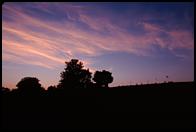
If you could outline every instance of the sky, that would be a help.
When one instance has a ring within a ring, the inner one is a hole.
[[[15,88],[17,83],[24,77],[37,77],[44,88],[46,88],[51,85],[57,85],[60,79],[60,74],[65,68],[65,61],[70,61],[73,57],[83,62],[85,68],[89,68],[92,73],[98,70],[107,70],[111,72],[115,80],[109,86],[114,86],[147,83],[151,83],[167,81],[194,81],[194,3],[162,3],[153,3],[147,2],[133,3],[84,3],[61,3],[55,2],[49,3],[39,2],[27,3],[23,2],[17,3],[8,2],[3,4],[2,9],[2,84],[4,87]]]

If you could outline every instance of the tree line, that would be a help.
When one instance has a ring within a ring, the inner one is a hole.
[[[108,88],[108,84],[113,82],[113,80],[112,73],[108,71],[104,70],[95,72],[93,77],[92,78],[92,73],[88,70],[90,69],[84,69],[84,66],[82,62],[77,59],[72,59],[68,62],[65,62],[66,66],[62,72],[60,74],[61,79],[60,80],[57,86],[49,86],[47,90],[49,91],[53,91],[57,89],[62,90],[76,89],[87,88]],[[18,91],[28,93],[32,93],[34,92],[39,93],[44,91],[44,89],[39,82],[39,79],[35,77],[24,77],[18,82],[16,86],[18,88],[14,91]],[[2,87],[2,92],[5,93],[10,92],[9,88]],[[91,81],[93,80],[94,82]]]

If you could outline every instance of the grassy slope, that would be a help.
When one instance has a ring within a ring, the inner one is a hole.
[[[3,98],[3,127],[7,129],[36,129],[40,128],[47,129],[89,129],[91,128],[98,129],[104,128],[113,129],[168,129],[173,128],[180,129],[193,127],[194,97],[194,93],[193,82],[180,82],[178,83],[156,84],[147,85],[115,87],[108,89],[89,89],[73,91],[64,91],[64,93],[52,94],[49,96],[25,96],[27,97],[15,96],[7,97]]]

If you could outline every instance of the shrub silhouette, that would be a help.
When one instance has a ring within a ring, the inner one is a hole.
[[[22,78],[17,84],[16,87],[18,87],[17,91],[28,93],[32,94],[35,93],[40,93],[44,90],[41,86],[41,84],[40,84],[38,79],[34,77],[26,77]]]
[[[49,91],[52,91],[56,89],[56,86],[50,86],[46,89]]]
[[[81,62],[76,59],[73,59],[69,62],[65,62],[67,66],[64,70],[65,71],[61,72],[61,80],[59,81],[58,88],[62,88],[63,89],[67,87],[70,88],[74,88],[87,87],[91,82],[91,77],[92,77],[90,72],[89,69],[83,69],[83,67],[84,67],[82,62]]]
[[[93,80],[96,82],[97,86],[102,87],[108,87],[108,84],[112,82],[113,80],[112,73],[111,73],[108,71],[102,70],[104,71],[97,71],[95,72]]]
[[[8,88],[2,87],[1,91],[4,95],[5,94],[10,92],[10,89]]]
[[[47,89],[47,94],[52,95],[50,94],[54,94],[57,90],[57,87],[55,86],[49,86]]]

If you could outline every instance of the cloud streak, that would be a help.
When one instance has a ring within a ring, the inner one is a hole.
[[[76,3],[78,4],[70,3],[34,3],[30,4],[26,3],[22,4],[12,3],[4,3],[2,10],[2,43],[3,61],[8,62],[31,65],[42,67],[52,70],[64,65],[64,61],[67,61],[72,58],[80,58],[84,62],[85,66],[90,68],[91,71],[95,71],[95,67],[92,66],[93,62],[90,58],[94,57],[98,57],[105,54],[123,52],[133,54],[139,56],[156,56],[153,51],[155,46],[165,49],[177,56],[182,56],[187,59],[186,54],[177,53],[175,49],[193,50],[194,46],[193,31],[189,25],[191,24],[193,20],[189,12],[184,12],[184,17],[180,23],[176,19],[178,13],[174,11],[169,14],[171,15],[165,15],[148,7],[142,10],[143,6],[136,5],[137,9],[133,7],[128,8],[115,5],[112,9],[107,4],[102,6],[94,4]],[[113,10],[113,8],[117,8],[119,10]]]
[[[103,54],[107,52],[115,51],[118,52],[126,52],[135,54],[140,55],[150,55],[150,46],[153,44],[158,45],[161,47],[170,49],[177,48],[185,48],[189,49],[193,48],[193,35],[189,31],[183,30],[175,30],[167,31],[162,27],[145,22],[138,22],[143,28],[143,32],[147,32],[142,36],[135,36],[122,27],[116,25],[111,21],[110,16],[102,16],[96,17],[88,14],[88,8],[84,8],[87,10],[81,11],[82,6],[76,7],[72,5],[68,5],[64,4],[63,6],[57,4],[53,7],[65,11],[60,14],[67,16],[67,18],[60,22],[58,20],[50,21],[46,20],[42,20],[41,17],[35,17],[35,13],[30,11],[31,15],[27,13],[24,9],[19,6],[12,5],[12,7],[8,5],[3,5],[4,15],[5,17],[9,17],[5,15],[9,14],[12,21],[7,21],[3,19],[3,45],[6,45],[4,49],[9,50],[18,54],[21,54],[21,58],[24,51],[27,54],[34,54],[34,56],[40,56],[44,57],[52,62],[60,64],[65,60],[65,55],[67,59],[73,57],[77,54],[81,54],[91,56],[95,56]],[[34,5],[36,9],[43,10],[49,14],[54,15],[50,7],[52,5],[46,4]],[[16,37],[24,41],[17,42]],[[15,48],[11,48],[10,44],[14,44]],[[46,8],[40,9],[40,5],[44,6]],[[160,35],[164,33],[167,39]],[[64,55],[58,55],[58,52],[62,52]],[[39,60],[36,60],[41,64],[43,63]],[[69,8],[65,9],[64,6]],[[5,44],[4,42],[8,42]]]

